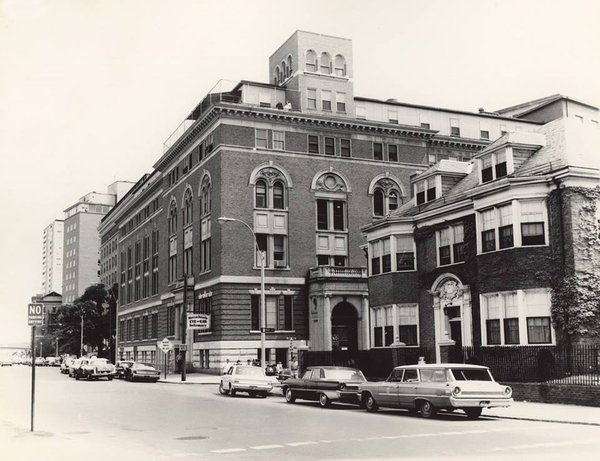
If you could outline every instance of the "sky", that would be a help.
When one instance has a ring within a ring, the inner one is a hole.
[[[29,341],[26,310],[32,296],[41,290],[42,231],[80,197],[91,191],[103,192],[115,180],[137,181],[161,155],[163,143],[192,109],[220,79],[268,81],[268,57],[297,29],[353,39],[355,95],[476,112],[481,107],[489,111],[557,93],[600,106],[600,26],[600,2],[593,0],[496,0],[389,1],[325,0],[279,1],[123,0],[0,0],[0,181],[3,206],[0,230],[0,344]]]

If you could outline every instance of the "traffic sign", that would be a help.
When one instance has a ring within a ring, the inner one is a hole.
[[[165,353],[168,353],[168,351],[173,350],[174,345],[173,344],[169,339],[165,337],[162,341],[158,341],[157,344],[161,350]]]
[[[28,305],[28,326],[39,326],[43,325],[44,321],[44,305],[40,303],[32,303]]]
[[[206,330],[210,329],[211,320],[211,316],[208,314],[198,314],[188,313],[187,316],[187,326],[189,330]]]

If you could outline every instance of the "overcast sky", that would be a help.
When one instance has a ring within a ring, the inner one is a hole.
[[[41,254],[42,231],[54,218],[62,218],[64,209],[89,191],[104,192],[107,185],[115,180],[137,181],[162,154],[162,143],[218,79],[268,81],[268,57],[297,29],[353,39],[355,95],[475,111],[481,106],[489,111],[558,92],[599,106],[600,32],[600,1],[499,1],[414,1],[254,1],[0,0],[0,151],[3,161],[0,184],[3,203],[0,245],[0,304],[0,343],[28,342],[26,308],[31,296],[41,290]]]

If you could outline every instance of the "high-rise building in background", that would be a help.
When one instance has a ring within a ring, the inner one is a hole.
[[[63,236],[64,222],[61,220],[55,220],[45,228],[43,232],[42,255],[42,276],[41,293],[45,295],[52,292],[62,293],[63,269]]]
[[[89,192],[65,210],[63,256],[63,273],[62,288],[63,302],[71,303],[78,297],[82,295],[86,288],[95,283],[100,283],[99,270],[99,259],[100,239],[98,231],[98,226],[101,220],[131,187],[133,183],[122,181],[118,181],[109,186],[106,193]]]

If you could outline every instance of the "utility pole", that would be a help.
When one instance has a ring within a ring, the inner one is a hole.
[[[187,274],[184,274],[184,280],[183,299],[181,319],[182,323],[181,334],[181,344],[180,349],[181,359],[180,363],[181,369],[181,381],[186,381],[186,360],[187,338]]]
[[[55,357],[58,357],[59,356],[58,345],[58,336],[55,340],[56,343],[55,348]]]
[[[83,329],[84,325],[83,320],[83,313],[80,312],[81,323],[80,332],[80,357],[83,357]]]

